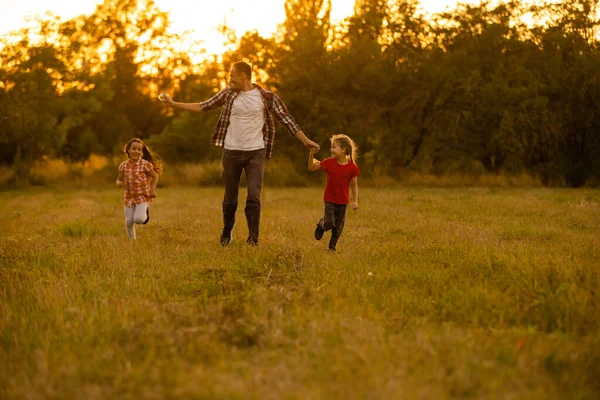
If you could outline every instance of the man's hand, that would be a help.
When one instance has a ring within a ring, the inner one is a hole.
[[[357,210],[358,208],[358,203],[357,201],[353,201],[352,204],[352,208],[353,210]]]
[[[314,148],[315,150],[315,154],[320,148],[320,146],[315,142],[307,138],[304,144],[312,151]]]
[[[305,134],[301,131],[297,131],[294,136],[299,140],[307,147],[313,149],[311,148],[315,148],[319,151],[320,147],[318,144],[307,138]]]
[[[122,181],[118,179],[116,180],[116,184],[119,188],[123,187],[123,181]]]
[[[173,101],[168,94],[164,92],[160,92],[158,99],[162,102],[160,103],[165,103],[171,105],[172,105]]]

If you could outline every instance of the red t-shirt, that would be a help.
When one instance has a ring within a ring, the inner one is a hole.
[[[327,173],[327,181],[324,196],[324,201],[336,204],[349,204],[349,185],[352,178],[358,176],[360,173],[359,169],[355,163],[351,161],[344,165],[339,164],[335,158],[329,158],[320,162],[321,169]]]

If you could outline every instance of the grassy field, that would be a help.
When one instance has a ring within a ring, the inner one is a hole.
[[[34,189],[0,192],[0,383],[0,399],[443,399],[449,398],[592,399],[600,397],[600,191],[553,189],[361,189],[360,210],[349,211],[337,255],[326,252],[328,235],[320,242],[313,240],[313,228],[322,211],[322,188],[264,189],[261,246],[245,245],[247,230],[241,206],[231,247],[219,247],[221,188],[163,188],[152,207],[152,222],[138,229],[137,243],[126,240],[120,190]]]

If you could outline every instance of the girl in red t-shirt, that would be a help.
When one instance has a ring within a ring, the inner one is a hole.
[[[135,138],[130,140],[125,146],[124,151],[128,156],[128,160],[121,163],[119,167],[119,173],[116,182],[117,186],[125,188],[123,201],[126,221],[126,231],[130,239],[136,239],[135,224],[146,224],[149,220],[149,204],[156,195],[155,191],[159,176],[162,171],[162,163],[158,157],[145,145],[141,139]]]
[[[325,210],[324,217],[318,221],[314,234],[316,239],[320,241],[325,231],[332,230],[329,246],[329,251],[335,251],[338,240],[343,230],[347,205],[351,202],[353,210],[358,209],[358,187],[357,178],[360,172],[355,162],[357,147],[353,140],[342,134],[330,137],[332,157],[321,161],[314,159],[315,149],[311,149],[308,162],[308,169],[311,171],[324,170],[327,174],[326,188],[324,194]],[[351,199],[348,192],[352,193]]]

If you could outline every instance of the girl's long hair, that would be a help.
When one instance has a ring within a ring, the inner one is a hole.
[[[342,134],[336,134],[331,137],[330,140],[332,143],[335,142],[344,150],[346,154],[350,159],[350,161],[354,162],[358,156],[358,147],[352,139],[346,135]]]
[[[153,164],[155,172],[159,175],[163,172],[163,163],[161,159],[139,138],[133,138],[127,142],[124,148],[124,152],[129,156],[129,150],[133,142],[139,142],[142,146],[142,158],[149,162]]]

